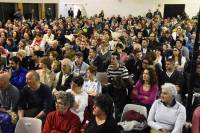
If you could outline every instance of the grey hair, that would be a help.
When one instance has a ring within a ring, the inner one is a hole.
[[[178,96],[177,95],[177,90],[175,85],[171,83],[165,83],[165,84],[161,86],[161,88],[167,90],[170,94],[171,95],[174,97]]]
[[[70,68],[72,72],[73,69],[73,63],[70,59],[66,58],[62,60],[61,63],[63,65],[68,65]]]
[[[64,105],[69,107],[69,108],[73,107],[75,103],[75,99],[73,95],[71,93],[63,91],[58,91],[57,96],[56,94],[56,99],[60,99],[64,104]]]

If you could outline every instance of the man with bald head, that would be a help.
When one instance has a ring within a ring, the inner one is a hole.
[[[18,112],[19,118],[26,117],[35,117],[40,119],[44,119],[48,113],[49,112],[52,110],[53,100],[52,94],[51,93],[51,89],[46,85],[40,82],[40,78],[38,73],[35,71],[29,71],[26,76],[26,81],[27,85],[22,89],[20,98],[18,106]]]
[[[0,125],[2,132],[10,133],[14,131],[13,125],[10,118],[12,117],[8,114],[11,112],[12,112],[16,111],[16,107],[18,102],[19,96],[19,92],[17,88],[10,83],[10,81],[9,81],[11,76],[10,75],[8,72],[1,71],[0,74],[0,122],[1,120]]]

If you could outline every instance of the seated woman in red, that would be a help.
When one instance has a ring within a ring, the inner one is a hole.
[[[43,133],[70,133],[79,133],[80,131],[80,127],[81,125],[79,117],[75,114],[70,111],[70,108],[74,105],[75,101],[74,96],[70,93],[68,93],[63,91],[59,91],[57,96],[56,97],[56,111],[49,113],[46,120],[43,130]]]
[[[158,91],[158,86],[155,70],[152,68],[146,68],[146,70],[145,68],[141,77],[142,78],[138,80],[136,84],[134,89],[132,90],[131,99],[132,99],[134,103],[142,105],[147,107],[148,111],[156,98]]]

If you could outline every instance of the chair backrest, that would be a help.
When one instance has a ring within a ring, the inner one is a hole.
[[[127,111],[132,110],[133,110],[145,116],[146,119],[147,117],[147,110],[145,106],[138,105],[134,104],[126,104],[123,111],[122,116],[123,118],[123,113],[124,115]]]
[[[15,129],[15,133],[41,133],[42,129],[42,121],[40,119],[25,117],[21,119],[17,122],[17,124]]]
[[[106,72],[98,72],[96,75],[97,80],[103,85],[108,83],[108,79],[107,74]]]

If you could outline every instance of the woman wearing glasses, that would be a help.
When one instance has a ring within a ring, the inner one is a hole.
[[[62,133],[66,132],[75,133],[79,133],[81,124],[80,121],[79,117],[76,114],[72,113],[70,109],[72,108],[75,102],[75,100],[74,96],[70,93],[65,92],[60,90],[56,96],[56,111],[49,113],[46,120],[43,130],[43,133]]]

